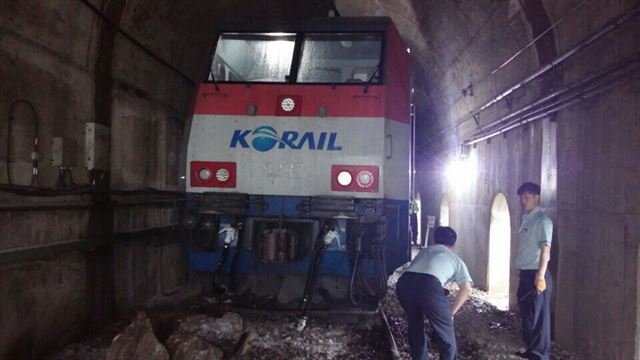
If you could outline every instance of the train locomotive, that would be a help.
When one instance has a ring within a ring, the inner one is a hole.
[[[409,205],[411,190],[412,160],[410,58],[406,48],[390,18],[333,18],[286,22],[269,20],[231,21],[221,27],[203,80],[198,87],[193,116],[188,123],[184,180],[187,199],[183,224],[190,247],[189,256],[192,270],[213,274],[213,288],[233,295],[233,301],[243,305],[275,308],[326,309],[341,307],[364,309],[377,305],[377,300],[385,294],[387,278],[397,268],[409,260]]]

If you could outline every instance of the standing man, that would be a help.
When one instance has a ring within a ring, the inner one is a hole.
[[[547,217],[539,206],[540,202],[540,186],[530,181],[521,185],[517,190],[523,210],[522,222],[519,231],[517,254],[515,264],[519,271],[518,304],[521,312],[523,337],[526,347],[526,351],[516,353],[521,357],[529,359],[548,360],[550,355],[551,345],[551,323],[550,304],[553,282],[547,267],[550,256],[553,226],[552,221]]]
[[[411,239],[411,243],[416,246],[419,246],[418,239],[418,222],[417,215],[418,217],[419,207],[417,202],[414,198],[410,203],[410,223]]]
[[[399,301],[407,316],[408,328],[408,337],[411,355],[413,360],[427,360],[427,349],[423,325],[425,315],[432,326],[436,344],[439,351],[441,360],[452,360],[457,358],[457,348],[454,330],[453,317],[470,295],[472,281],[465,263],[451,250],[456,243],[457,235],[451,227],[438,227],[435,231],[434,236],[436,245],[429,246],[421,250],[398,281],[396,291]],[[460,290],[451,305],[445,294],[447,290],[442,285],[450,281],[455,281],[460,286]]]

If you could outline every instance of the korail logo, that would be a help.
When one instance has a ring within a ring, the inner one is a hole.
[[[342,146],[337,144],[337,133],[333,132],[315,132],[309,131],[301,134],[296,131],[284,131],[280,137],[277,132],[273,127],[264,125],[252,130],[234,130],[230,144],[230,148],[253,148],[258,151],[265,152],[272,150],[277,146],[278,149],[289,149],[298,150],[302,149],[315,150],[338,151],[342,150]]]

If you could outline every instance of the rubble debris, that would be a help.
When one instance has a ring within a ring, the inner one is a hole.
[[[157,339],[154,334],[150,321],[144,312],[139,312],[133,322],[121,333],[114,338],[110,347],[106,355],[105,360],[169,360],[169,355],[166,349]]]
[[[458,347],[458,360],[490,360],[501,359],[516,360],[520,359],[515,353],[522,345],[520,329],[520,319],[515,313],[498,309],[484,299],[488,298],[486,293],[477,289],[473,289],[470,298],[463,306],[455,317],[455,328]],[[411,359],[407,340],[406,316],[395,295],[395,283],[405,269],[399,269],[390,278],[388,292],[381,305],[388,316],[391,329],[403,359]],[[575,355],[562,350],[554,343],[551,360],[572,360],[579,358]],[[438,359],[435,344],[430,341],[428,359]],[[457,287],[447,285],[451,299],[457,294]],[[431,340],[430,327],[426,325],[427,334]]]
[[[113,339],[117,335],[122,332],[130,323],[130,321],[120,321],[115,323],[110,324],[103,329],[102,333],[98,336],[85,339],[85,341],[73,343],[56,352],[47,358],[47,360],[105,360]]]
[[[300,332],[296,331],[294,319],[274,315],[253,319],[247,319],[248,327],[253,328],[255,335],[250,342],[250,347],[246,353],[241,359],[261,360],[282,359],[313,359],[342,360],[350,359],[367,360],[387,359],[388,355],[383,332],[379,326],[368,329],[357,329],[351,324],[336,324],[329,319],[310,317],[304,330]]]
[[[171,355],[171,360],[222,360],[224,355],[222,350],[219,349],[195,335],[176,332],[167,340],[167,347]]]
[[[250,344],[256,336],[254,331],[250,330],[245,332],[241,337],[234,349],[233,354],[234,358],[240,358],[246,354],[249,349]]]
[[[166,324],[165,337],[169,351],[163,359],[168,359],[168,353],[173,355],[172,360],[220,359],[223,351],[226,360],[257,360],[288,359],[367,360],[388,359],[388,346],[384,340],[386,335],[382,326],[367,322],[366,318],[360,318],[355,322],[344,323],[335,317],[310,317],[303,331],[297,333],[295,326],[297,318],[275,313],[243,313],[242,318],[238,313],[226,312],[221,318],[214,318],[200,314],[196,315],[201,307],[182,306],[173,310],[173,314],[162,313],[155,316],[150,312],[155,324]],[[515,313],[498,309],[486,301],[487,294],[474,288],[469,300],[455,317],[455,324],[460,360],[489,360],[500,359],[515,360],[519,359],[515,353],[522,346],[519,317]],[[381,303],[402,359],[410,359],[406,334],[407,330],[406,317],[395,296],[395,284],[404,269],[400,269],[390,277],[388,294]],[[94,348],[80,344],[72,345],[60,352],[49,360],[112,360],[104,356],[109,340]],[[576,360],[578,356],[562,350],[554,343],[551,360]],[[434,344],[429,343],[429,359],[438,359]],[[141,321],[149,334],[153,335],[148,321]],[[134,321],[120,336],[133,331]],[[457,289],[449,286],[451,299],[456,295]],[[212,307],[204,307],[205,312],[210,315]],[[219,305],[208,300],[207,305]],[[144,359],[156,359],[149,356]]]
[[[175,332],[185,334],[194,335],[211,344],[224,348],[233,348],[243,334],[243,319],[239,314],[231,312],[226,312],[221,318],[215,318],[203,315],[194,315],[178,320],[178,328]]]
[[[489,330],[494,331],[502,330],[506,330],[510,328],[505,324],[500,322],[494,321],[489,324]]]
[[[76,343],[68,346],[51,356],[48,360],[104,360],[108,351],[108,347],[99,346],[92,344]]]

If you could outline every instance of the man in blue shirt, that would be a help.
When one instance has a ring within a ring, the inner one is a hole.
[[[523,358],[541,360],[549,360],[551,345],[551,324],[550,303],[552,292],[552,279],[547,267],[550,256],[550,250],[552,238],[553,224],[540,207],[540,186],[534,183],[528,182],[520,186],[517,192],[519,196],[524,213],[519,231],[517,254],[515,264],[519,271],[518,304],[521,312],[522,330],[526,351],[517,354]]]
[[[423,325],[425,316],[429,320],[434,332],[434,336],[440,355],[440,360],[451,360],[456,359],[457,349],[453,323],[453,317],[470,295],[472,281],[465,263],[451,250],[455,244],[457,235],[451,227],[438,227],[435,231],[434,236],[436,245],[430,246],[420,251],[405,272],[398,281],[396,288],[398,299],[407,316],[408,330],[408,337],[411,355],[413,360],[427,360],[427,350]],[[460,286],[460,290],[451,305],[442,286],[449,281],[455,281]]]

